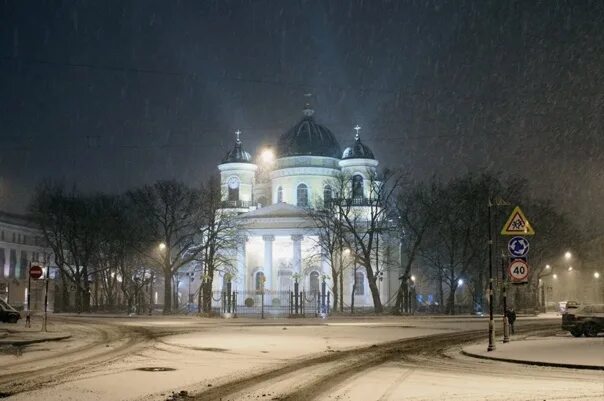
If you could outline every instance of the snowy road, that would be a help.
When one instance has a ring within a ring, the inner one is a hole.
[[[71,328],[75,337],[68,342],[28,347],[21,355],[0,355],[0,393],[12,400],[131,400],[164,401],[174,392],[187,391],[181,400],[237,400],[251,398],[261,400],[427,400],[456,399],[470,400],[555,399],[600,399],[604,394],[604,378],[603,373],[531,367],[466,358],[459,354],[457,344],[485,338],[485,319],[462,319],[372,318],[365,321],[330,319],[328,323],[316,319],[268,321],[158,317],[129,319],[69,318],[56,323]],[[558,320],[533,319],[519,322],[519,331],[549,331],[558,324]],[[166,368],[161,371],[140,371],[141,368]]]

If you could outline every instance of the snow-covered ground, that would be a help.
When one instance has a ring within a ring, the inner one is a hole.
[[[133,318],[97,318],[91,317],[55,322],[53,327],[59,331],[61,324],[72,329],[74,337],[65,342],[27,347],[22,356],[10,355],[0,356],[0,392],[18,389],[2,378],[9,373],[18,376],[20,371],[27,371],[39,366],[52,366],[52,360],[61,362],[52,372],[40,372],[39,381],[44,384],[27,386],[8,399],[14,400],[76,400],[80,401],[109,400],[165,400],[172,391],[186,390],[194,393],[248,376],[255,372],[268,371],[304,360],[345,350],[407,338],[477,329],[486,329],[486,320],[478,318],[451,318],[445,319],[386,317],[382,318],[273,320],[266,321],[238,319],[228,320],[173,317]],[[603,387],[593,383],[593,375],[582,382],[573,378],[529,380],[531,376],[523,377],[499,375],[485,377],[481,369],[443,369],[449,359],[433,361],[407,359],[399,362],[388,362],[351,376],[335,385],[332,391],[322,394],[323,399],[359,400],[438,399],[509,399],[509,386],[519,386],[527,397],[537,394],[539,386],[571,395],[580,387],[584,396],[602,395]],[[277,390],[284,392],[306,381],[313,381],[321,371],[328,372],[339,362],[329,362],[320,366],[301,369],[254,389],[242,390],[262,399],[275,396]],[[499,366],[505,363],[462,359],[461,364]],[[150,372],[136,369],[158,367],[172,369],[164,372]],[[530,320],[520,319],[517,325],[528,324]]]
[[[463,348],[466,352],[486,357],[506,359],[520,361],[591,366],[604,368],[604,336],[592,338],[575,338],[569,335],[549,337],[529,337],[512,341],[506,344],[498,343],[494,351],[488,352],[486,343],[471,345]]]

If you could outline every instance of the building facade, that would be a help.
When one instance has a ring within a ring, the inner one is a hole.
[[[50,251],[44,246],[45,241],[41,232],[30,219],[25,216],[3,212],[0,212],[0,298],[18,308],[27,309],[28,291],[32,310],[42,310],[44,295],[43,280],[32,280],[31,289],[28,288],[28,269],[31,263],[47,266],[51,259]],[[48,305],[53,305],[51,300]]]
[[[234,253],[236,270],[233,284],[238,291],[251,292],[263,290],[273,292],[292,290],[295,279],[306,292],[317,292],[323,279],[331,289],[331,267],[318,246],[318,230],[308,210],[320,208],[334,196],[334,181],[344,174],[351,178],[347,195],[356,207],[363,208],[371,196],[368,183],[377,173],[378,161],[369,147],[362,143],[359,134],[360,127],[354,127],[357,131],[350,146],[343,151],[332,132],[315,121],[313,111],[308,104],[304,109],[302,119],[278,139],[273,161],[254,159],[244,149],[238,131],[234,147],[226,154],[218,168],[220,172],[223,197],[223,207],[237,213],[242,229],[240,242]],[[354,283],[354,302],[356,306],[373,306],[365,270],[359,266],[350,266],[344,272],[344,304],[352,303]],[[384,268],[390,262],[387,257],[382,257],[380,263],[385,272],[378,281],[382,302],[386,304],[395,297],[398,286],[398,270]],[[224,280],[215,280],[216,290],[220,289]]]

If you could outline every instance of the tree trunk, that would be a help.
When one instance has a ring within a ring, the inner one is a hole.
[[[379,291],[379,290],[376,283],[376,278],[374,277],[369,280],[369,287],[371,292],[372,298],[374,305],[374,313],[378,314],[383,312],[383,306],[381,302]]]
[[[171,269],[164,269],[164,303],[163,314],[166,315],[170,314],[172,310],[172,278]]]
[[[87,268],[84,272],[83,277],[83,285],[84,285],[82,297],[82,310],[85,312],[90,312],[90,305],[91,297],[90,284],[88,279]]]
[[[447,304],[447,313],[451,315],[455,315],[455,296],[457,288],[455,285],[450,287],[450,290],[448,295]]]
[[[344,291],[344,286],[343,279],[344,273],[343,275],[343,270],[341,267],[340,272],[339,278],[340,286],[340,294],[339,292],[340,298],[340,312],[344,313],[344,301],[343,303],[344,295],[343,297]]]
[[[354,278],[351,294],[351,314],[354,314],[354,310],[355,302],[354,303],[355,297],[355,292],[357,283],[356,282],[356,270],[354,273],[355,280]]]
[[[333,278],[333,285],[332,289],[333,293],[333,310],[337,312],[339,299],[338,284],[338,274],[336,270],[332,270]]]
[[[439,293],[439,307],[440,313],[443,313],[445,311],[444,306],[445,308],[444,301],[444,292],[442,275],[439,275],[438,280],[439,278],[439,289],[438,287]]]
[[[203,311],[209,315],[211,314],[212,310],[212,288],[213,282],[212,278],[209,278],[203,285]]]

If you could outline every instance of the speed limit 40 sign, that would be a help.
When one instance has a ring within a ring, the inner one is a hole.
[[[527,283],[528,281],[529,267],[526,258],[511,258],[508,268],[509,277],[511,282],[517,284]]]

